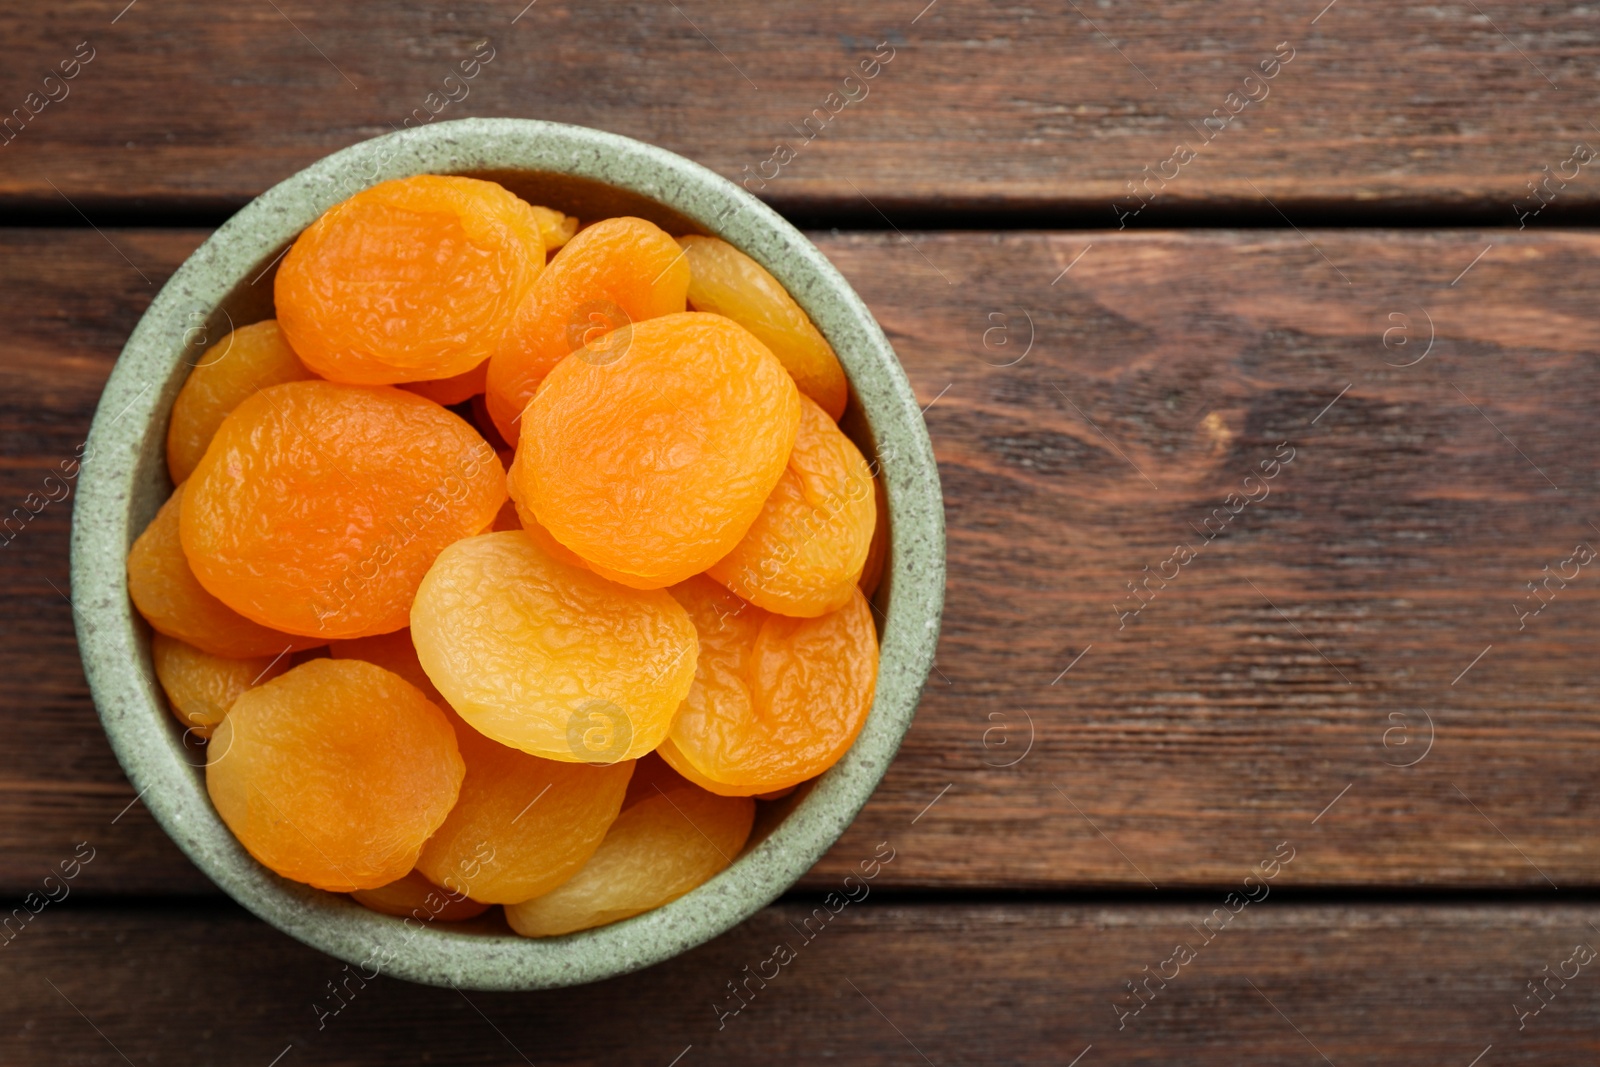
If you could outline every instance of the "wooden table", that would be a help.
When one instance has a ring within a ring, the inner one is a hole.
[[[1191,0],[1045,4],[968,0],[859,5],[740,0],[587,5],[561,0],[314,5],[302,0],[68,0],[0,11],[8,131],[1,135],[0,513],[29,513],[3,547],[0,887],[18,902],[63,861],[92,854],[77,879],[0,950],[0,1063],[883,1064],[1578,1064],[1600,1053],[1600,800],[1596,797],[1599,547],[1600,237],[1584,227],[1600,216],[1595,14],[1493,0],[1396,5],[1367,0],[1226,6]],[[45,501],[45,476],[79,446],[119,347],[163,281],[212,228],[259,191],[328,152],[431,113],[532,116],[607,128],[677,150],[751,186],[801,224],[857,287],[888,332],[923,403],[942,473],[950,535],[948,603],[935,673],[902,752],[864,813],[796,891],[725,937],[647,972],[564,992],[470,996],[380,978],[319,1030],[314,1009],[339,966],[244,914],[183,859],[136,800],[101,734],[76,655],[67,590],[70,501]],[[887,840],[896,852],[866,901],[847,909],[736,1015],[718,1016],[729,991],[852,866]],[[443,79],[472,55],[489,56],[469,83]]]

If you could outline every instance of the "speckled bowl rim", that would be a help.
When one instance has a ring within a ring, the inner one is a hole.
[[[865,304],[817,248],[772,209],[709,169],[657,147],[603,131],[533,120],[473,118],[389,134],[337,151],[268,190],[223,225],[191,255],[162,289],[132,333],[103,392],[88,440],[73,520],[71,568],[78,640],[89,684],[112,747],[143,802],[184,853],[234,899],[276,928],[349,964],[418,982],[487,990],[550,988],[600,980],[662,961],[730,929],[784,892],[822,856],[868,800],[908,729],[934,654],[944,591],[944,522],[936,464],[917,402],[895,354]],[[249,857],[218,817],[163,704],[150,662],[148,631],[131,607],[126,586],[125,554],[163,492],[165,425],[184,375],[185,335],[331,204],[372,183],[419,173],[457,173],[489,170],[537,171],[588,178],[653,199],[741,248],[769,269],[806,310],[838,351],[877,443],[892,517],[890,584],[876,700],[857,742],[767,838],[711,881],[667,906],[609,926],[549,940],[466,932],[379,915],[340,897],[282,879]]]

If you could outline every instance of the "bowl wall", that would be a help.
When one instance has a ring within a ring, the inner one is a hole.
[[[572,126],[518,119],[463,119],[376,138],[333,154],[265,192],[215,232],[164,286],[129,338],[101,399],[86,447],[73,519],[72,582],[80,650],[99,714],[118,758],[144,803],[185,854],[236,900],[279,929],[352,965],[366,978],[375,971],[419,982],[475,989],[532,989],[589,982],[646,966],[717,936],[781,894],[828,849],[870,796],[911,722],[937,639],[944,584],[943,513],[937,471],[918,405],[893,351],[862,301],[815,247],[771,209],[720,176],[674,154],[624,137]],[[780,803],[762,806],[750,844],[725,872],[675,902],[632,919],[560,938],[533,940],[516,937],[496,918],[461,924],[427,924],[376,914],[347,899],[280,878],[251,858],[217,816],[204,790],[204,749],[186,744],[153,674],[147,628],[128,600],[125,565],[128,548],[172,490],[165,468],[165,432],[173,399],[207,345],[239,326],[272,317],[272,283],[278,260],[298,233],[331,205],[376,182],[421,173],[457,174],[497,180],[525,199],[589,219],[632,213],[674,232],[722,236],[763,264],[784,284],[832,343],[852,383],[852,399],[842,425],[882,471],[889,501],[891,548],[883,582],[875,599],[882,646],[876,701],[859,738],[839,765]]]

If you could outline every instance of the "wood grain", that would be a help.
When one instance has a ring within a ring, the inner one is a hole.
[[[0,12],[9,65],[0,80],[0,115],[33,101],[39,110],[0,152],[0,204],[24,222],[42,210],[78,226],[80,208],[101,224],[144,211],[222,213],[323,155],[442,106],[436,121],[481,114],[535,117],[610,129],[676,150],[756,189],[785,209],[860,220],[875,227],[924,213],[1050,214],[1102,227],[1136,206],[1130,182],[1151,205],[1132,225],[1175,219],[1214,225],[1224,209],[1273,225],[1356,211],[1404,222],[1447,209],[1507,226],[1535,207],[1528,186],[1551,177],[1536,224],[1593,214],[1600,183],[1571,154],[1592,141],[1599,91],[1589,76],[1600,32],[1582,7],[1456,2],[1428,5],[1274,0],[1243,13],[1199,0],[1146,0],[1109,6],[906,0],[888,6],[773,2],[580,4],[569,0],[466,0],[443,9],[426,1],[217,5],[191,0],[131,5],[72,0]],[[69,84],[43,82],[85,40],[95,56]],[[485,39],[495,56],[468,84],[444,83]],[[893,57],[867,84],[843,82],[881,42]],[[1244,81],[1282,46],[1291,59],[1265,84]],[[782,143],[795,158],[767,164]]]
[[[813,903],[772,907],[713,943],[644,972],[573,990],[503,995],[428,988],[380,977],[332,999],[326,984],[348,978],[340,965],[225,904],[142,910],[83,906],[71,899],[44,911],[3,953],[8,993],[0,1063],[273,1063],[390,1064],[751,1064],[755,1063],[954,1064],[1083,1065],[1468,1064],[1492,1045],[1486,1064],[1591,1063],[1599,1050],[1600,990],[1592,962],[1566,982],[1553,977],[1540,1012],[1517,1019],[1535,1003],[1526,983],[1558,970],[1570,976],[1575,945],[1597,945],[1597,909],[1412,906],[1306,908],[1266,900],[1241,912],[1206,944],[1195,931],[1214,906],[1158,907],[880,905],[870,897],[802,936]],[[1160,970],[1180,943],[1196,953],[1169,981],[1150,980],[1148,1002],[1135,1017],[1118,1015],[1136,1002],[1125,984]],[[728,983],[748,982],[739,1014],[718,1016],[738,1004]],[[786,967],[767,962],[782,943],[795,955]]]
[[[884,323],[923,401],[941,467],[950,533],[948,601],[936,672],[901,754],[866,810],[804,884],[827,886],[884,838],[904,848],[883,884],[916,887],[1235,886],[1270,845],[1288,838],[1300,851],[1283,884],[1562,887],[1600,884],[1599,803],[1592,787],[1600,725],[1591,695],[1598,575],[1588,566],[1520,629],[1513,604],[1534,605],[1526,586],[1598,538],[1600,475],[1591,423],[1600,325],[1587,291],[1600,277],[1600,238],[1592,234],[1293,230],[1135,234],[945,233],[814,235]],[[79,886],[84,894],[211,891],[136,803],[110,756],[83,686],[66,599],[68,504],[50,504],[0,554],[0,657],[9,686],[0,754],[0,888],[25,892],[83,839],[102,849]],[[196,231],[0,231],[0,283],[19,309],[0,355],[0,483],[8,513],[80,442],[120,344],[158,283],[204,235]],[[1159,571],[1181,542],[1197,553],[1134,618],[1127,583]],[[1263,497],[1228,516],[1229,493],[1262,494],[1244,479],[1285,442],[1295,451]]]

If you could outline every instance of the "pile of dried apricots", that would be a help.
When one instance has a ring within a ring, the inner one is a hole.
[[[673,237],[643,218],[615,217],[587,225],[476,178],[422,176],[380,183],[331,208],[296,239],[275,275],[276,319],[238,328],[204,352],[175,401],[166,446],[174,491],[128,555],[129,594],[153,630],[154,669],[180,722],[207,741],[206,786],[217,811],[244,847],[273,871],[392,914],[461,921],[499,903],[517,933],[548,937],[615,921],[669,902],[717,874],[747,843],[759,799],[774,799],[829,768],[852,744],[872,704],[879,656],[869,597],[884,566],[886,527],[880,481],[838,424],[849,390],[836,354],[788,293],[756,262],[715,237]]]

